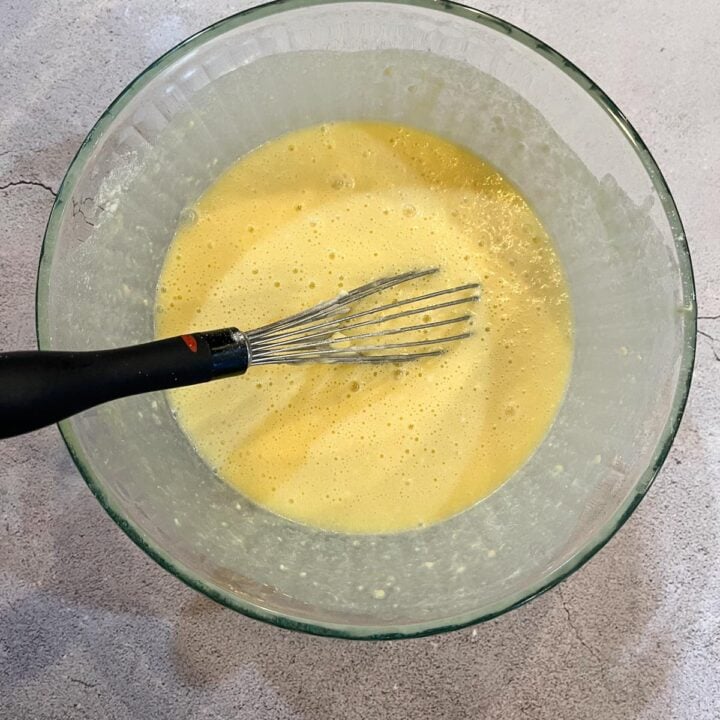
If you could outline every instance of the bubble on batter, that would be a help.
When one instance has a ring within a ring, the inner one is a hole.
[[[179,215],[179,227],[189,227],[196,224],[199,219],[199,215],[198,211],[194,208],[184,208]]]

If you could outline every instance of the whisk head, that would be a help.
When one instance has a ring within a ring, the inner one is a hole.
[[[473,332],[468,328],[473,317],[470,313],[458,314],[449,309],[474,303],[480,299],[477,282],[384,303],[363,309],[360,302],[404,283],[420,279],[438,272],[438,268],[429,268],[378,279],[297,314],[245,333],[250,365],[297,364],[314,362],[337,363],[370,363],[405,362],[440,355],[446,352],[444,345],[469,337]],[[448,335],[437,330],[454,324],[461,331]],[[428,314],[443,311],[438,319]]]

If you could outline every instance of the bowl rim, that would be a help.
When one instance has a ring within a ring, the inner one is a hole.
[[[36,332],[39,349],[49,349],[46,313],[50,271],[59,227],[64,207],[71,198],[76,178],[82,173],[87,158],[120,111],[161,71],[207,41],[241,25],[283,12],[317,6],[367,3],[401,5],[444,13],[472,21],[509,36],[545,58],[586,91],[618,126],[643,165],[660,200],[675,242],[687,320],[684,326],[684,343],[671,411],[654,452],[652,460],[613,517],[564,563],[548,576],[502,608],[435,624],[421,623],[396,626],[391,630],[357,625],[340,625],[287,616],[254,603],[247,602],[196,576],[190,568],[168,556],[160,546],[146,537],[141,528],[128,520],[97,481],[75,438],[70,421],[61,421],[58,426],[66,446],[85,482],[105,510],[130,539],[162,567],[189,586],[223,605],[249,617],[281,627],[315,635],[362,640],[381,640],[419,637],[447,632],[490,620],[522,605],[552,588],[588,562],[621,528],[648,491],[668,455],[684,412],[691,384],[696,350],[697,309],[693,269],[685,232],[673,197],[663,175],[643,140],[618,107],[598,85],[573,63],[535,36],[496,16],[450,0],[274,0],[225,17],[185,39],[160,56],[130,82],[105,110],[83,141],[68,168],[60,186],[45,229],[38,265],[36,291]]]

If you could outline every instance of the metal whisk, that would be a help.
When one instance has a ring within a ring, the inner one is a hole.
[[[337,363],[369,363],[404,362],[443,354],[444,349],[404,353],[397,351],[448,343],[469,337],[472,333],[466,330],[454,335],[429,337],[399,342],[366,343],[391,336],[425,333],[429,330],[453,324],[467,325],[473,316],[466,314],[396,327],[384,327],[402,319],[478,301],[480,296],[473,292],[479,288],[479,283],[470,283],[384,304],[360,311],[350,312],[350,307],[371,296],[404,283],[436,273],[438,268],[408,272],[374,281],[290,317],[245,333],[250,365],[293,364],[312,362]]]
[[[394,363],[412,361],[442,354],[445,345],[469,337],[471,315],[446,313],[434,320],[430,314],[479,301],[477,282],[365,307],[364,302],[382,292],[436,273],[438,268],[408,272],[374,281],[284,319],[247,332],[232,328],[188,334],[135,346],[92,352],[22,352],[0,353],[0,437],[9,437],[51,424],[88,408],[119,398],[141,393],[201,383],[227,376],[244,374],[250,366],[275,364],[326,363]],[[437,330],[454,324],[462,331],[449,335]]]

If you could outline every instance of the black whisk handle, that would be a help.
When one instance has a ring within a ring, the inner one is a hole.
[[[94,406],[119,398],[146,392],[202,383],[219,377],[245,373],[249,364],[247,346],[244,336],[234,328],[189,334],[129,347],[102,351],[72,352],[41,351],[0,353],[0,439],[39,429]]]

